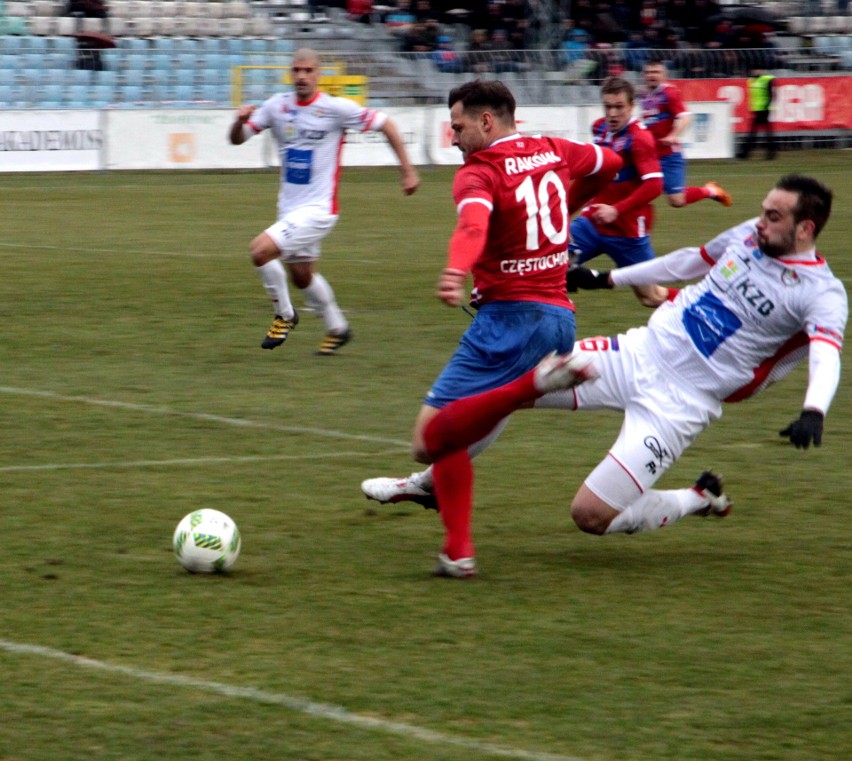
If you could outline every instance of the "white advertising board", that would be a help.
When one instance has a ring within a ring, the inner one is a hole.
[[[232,109],[162,109],[151,110],[135,110],[106,111],[106,169],[164,169],[259,168],[264,166],[262,140],[254,140],[240,146],[233,146],[228,139],[228,132],[236,111]]]
[[[227,136],[235,114],[235,109],[164,109],[156,110],[106,111],[106,167],[110,169],[161,169],[260,168],[279,165],[279,159],[274,141],[267,131],[239,146],[231,145]],[[342,165],[361,166],[395,165],[396,159],[383,133],[350,133],[347,137],[342,156]],[[415,163],[425,163],[424,116],[421,109],[386,109],[387,113],[393,118],[402,136],[411,160]]]
[[[28,110],[14,111],[0,110],[0,172],[96,170],[102,168],[101,152],[105,142],[105,137],[100,124],[100,112],[93,110],[68,111],[48,110]]]

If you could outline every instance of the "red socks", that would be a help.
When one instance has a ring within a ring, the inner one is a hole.
[[[432,469],[434,491],[440,507],[439,513],[446,530],[443,552],[452,560],[474,557],[474,547],[471,534],[471,520],[473,500],[473,468],[466,449],[461,449],[435,462]]]
[[[685,205],[689,205],[708,198],[712,198],[712,192],[708,189],[704,187],[687,187],[685,190]]]
[[[462,450],[485,437],[499,421],[525,404],[540,396],[534,385],[534,369],[509,384],[472,396],[456,400],[445,406],[426,426],[423,432],[424,442],[431,458],[436,462],[451,453]]]

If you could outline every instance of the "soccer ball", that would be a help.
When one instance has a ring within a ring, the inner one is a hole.
[[[238,527],[228,515],[215,509],[203,508],[187,514],[178,524],[173,536],[173,546],[176,557],[184,568],[193,573],[221,573],[231,568],[239,556],[241,548],[241,537]]]

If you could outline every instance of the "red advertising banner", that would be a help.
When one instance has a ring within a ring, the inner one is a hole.
[[[774,107],[771,119],[777,132],[815,130],[852,129],[852,77],[846,76],[832,77],[779,77],[775,79]],[[747,80],[743,78],[710,79],[672,80],[679,88],[686,102],[726,100],[733,104],[733,128],[735,133],[748,131],[750,123],[747,94]]]

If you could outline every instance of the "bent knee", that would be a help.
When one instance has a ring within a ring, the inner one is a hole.
[[[259,235],[250,242],[249,249],[250,257],[254,266],[259,267],[264,265],[276,258],[280,256],[280,252],[271,237],[264,232]]]
[[[580,530],[586,533],[598,535],[604,534],[612,520],[614,511],[611,508],[592,505],[575,500],[571,507],[571,515],[574,522]]]

